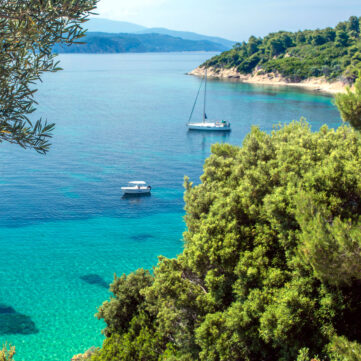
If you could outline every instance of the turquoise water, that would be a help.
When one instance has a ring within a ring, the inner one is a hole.
[[[204,160],[209,154],[211,144],[217,142],[240,144],[252,125],[257,125],[269,132],[275,123],[285,122],[305,116],[316,130],[324,123],[336,128],[341,122],[330,97],[291,88],[247,85],[234,82],[209,81],[208,118],[222,118],[232,121],[231,134],[188,133],[185,126],[200,80],[184,74],[212,55],[208,53],[182,53],[176,54],[65,55],[60,57],[64,72],[46,75],[37,95],[40,105],[36,114],[57,123],[51,152],[45,157],[9,144],[0,144],[0,344],[8,341],[17,346],[17,361],[69,361],[72,355],[103,343],[100,331],[105,325],[93,317],[97,307],[110,296],[106,287],[115,274],[129,273],[139,267],[150,268],[156,264],[158,255],[173,257],[182,251],[183,213],[183,176],[187,175],[197,183]],[[121,199],[120,187],[129,180],[146,180],[154,187],[151,198]],[[201,118],[201,105],[195,109],[195,116]]]

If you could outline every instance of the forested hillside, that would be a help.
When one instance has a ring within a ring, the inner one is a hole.
[[[96,32],[89,32],[82,41],[86,44],[74,44],[70,46],[58,45],[54,46],[54,52],[59,53],[124,53],[131,52],[135,53],[148,52],[166,52],[189,51],[222,51],[226,49],[224,45],[205,40],[188,40],[167,35],[153,33],[151,34],[129,34],[125,33],[115,34]]]
[[[360,18],[353,16],[347,21],[341,22],[334,28],[299,31],[294,33],[283,31],[272,33],[263,38],[251,36],[247,42],[237,43],[232,49],[212,58],[202,65],[206,67],[225,68],[236,68],[240,73],[247,74],[254,73],[274,73],[282,76],[291,81],[297,82],[312,77],[325,77],[329,80],[339,78],[352,84],[361,69],[361,53]]]
[[[224,46],[224,50],[227,50],[231,48],[235,42],[223,38],[205,35],[187,31],[178,31],[165,28],[158,27],[152,28],[148,28],[137,24],[121,21],[116,21],[97,17],[93,17],[86,23],[86,27],[89,32],[115,33],[148,34],[159,34],[168,35],[173,37],[180,38],[187,40],[204,40],[220,44]]]

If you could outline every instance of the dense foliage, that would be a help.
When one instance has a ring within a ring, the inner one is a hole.
[[[54,47],[54,52],[63,53],[127,53],[156,52],[198,51],[223,51],[228,47],[218,43],[206,40],[188,40],[177,37],[166,35],[153,33],[149,34],[112,34],[97,32],[88,32],[84,40],[87,43],[83,45],[61,46],[58,45]]]
[[[335,28],[299,31],[294,33],[283,31],[272,33],[263,38],[251,36],[248,41],[236,44],[232,49],[212,58],[203,64],[202,66],[220,68],[236,68],[241,73],[248,74],[253,72],[260,73],[273,73],[281,75],[291,81],[299,81],[311,77],[325,77],[329,79],[341,78],[346,81],[351,83],[357,78],[358,72],[361,68],[361,53],[360,18],[352,16],[349,20],[338,24]]]
[[[111,287],[114,297],[100,307],[98,316],[107,322],[106,339],[102,348],[92,357],[92,361],[147,360],[202,360],[207,361],[230,360],[309,360],[316,355],[323,360],[361,360],[361,217],[361,136],[346,124],[335,131],[324,126],[317,132],[312,132],[306,122],[302,120],[279,128],[268,134],[254,127],[242,147],[220,144],[212,145],[212,154],[206,161],[200,185],[194,186],[186,179],[186,225],[184,252],[175,259],[160,258],[153,275],[143,270],[115,279]]]
[[[4,141],[18,144],[25,148],[32,148],[41,153],[45,153],[49,147],[48,140],[54,125],[39,120],[33,124],[29,119],[29,115],[34,112],[36,102],[34,98],[35,89],[34,83],[40,80],[43,72],[54,72],[60,69],[52,53],[52,48],[56,43],[71,44],[75,42],[85,34],[80,25],[86,21],[88,16],[94,8],[97,0],[20,0],[14,1],[0,0],[0,115],[0,143]]]
[[[360,78],[356,80],[354,88],[356,88],[352,92],[350,88],[346,88],[346,94],[341,93],[336,95],[336,104],[340,111],[343,120],[349,123],[356,129],[360,131],[361,129],[361,71],[360,73]]]

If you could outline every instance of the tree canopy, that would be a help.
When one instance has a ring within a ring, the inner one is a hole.
[[[354,90],[347,88],[347,94],[337,94],[335,100],[336,104],[340,111],[342,119],[346,122],[349,122],[351,126],[358,130],[361,130],[361,75],[355,82]]]
[[[251,36],[247,42],[237,43],[232,49],[210,59],[201,65],[205,67],[224,68],[236,68],[240,73],[247,74],[254,72],[258,74],[271,73],[279,74],[288,80],[296,82],[312,77],[324,77],[330,80],[339,78],[347,83],[353,83],[361,69],[361,55],[360,18],[353,16],[348,20],[340,23],[334,28],[329,27],[325,29],[309,30],[294,32],[281,31],[269,34],[263,38]]]
[[[32,148],[41,153],[46,153],[49,148],[49,141],[54,125],[40,119],[35,122],[30,120],[30,116],[35,110],[36,101],[34,97],[36,90],[36,82],[41,80],[41,75],[45,72],[54,72],[60,69],[52,51],[55,44],[60,43],[69,45],[77,41],[85,34],[81,26],[86,21],[88,16],[95,7],[97,0],[0,0],[0,90],[0,143],[5,141],[18,144],[24,148]]]

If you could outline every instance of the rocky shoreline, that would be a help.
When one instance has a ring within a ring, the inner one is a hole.
[[[207,69],[207,76],[210,78],[216,78],[228,80],[233,80],[253,84],[265,85],[288,86],[305,88],[309,90],[331,94],[347,92],[346,91],[347,84],[341,81],[337,81],[331,82],[321,77],[314,77],[297,83],[291,82],[278,74],[270,73],[263,73],[261,69],[257,69],[251,74],[247,74],[247,75],[239,73],[236,68],[227,69],[211,67]],[[204,68],[199,67],[188,73],[189,75],[200,76],[204,76]]]
[[[71,359],[71,361],[89,361],[92,355],[95,353],[96,349],[95,347],[92,347],[84,353],[82,355],[81,353],[79,354],[74,355]]]

